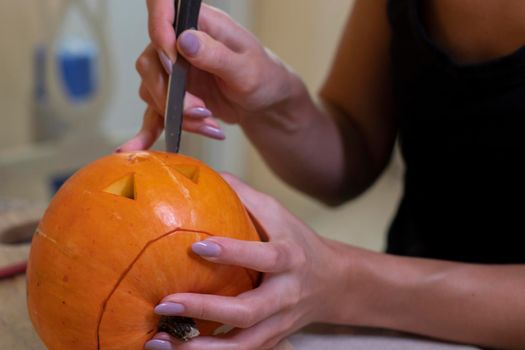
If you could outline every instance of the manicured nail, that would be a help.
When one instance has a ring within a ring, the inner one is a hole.
[[[123,148],[119,147],[115,149],[114,152],[115,153],[122,153],[122,149]]]
[[[212,117],[212,112],[206,108],[199,107],[197,108],[193,108],[186,112],[187,116],[195,118],[203,119],[205,118]]]
[[[201,256],[206,257],[217,257],[220,255],[221,251],[221,247],[217,244],[213,242],[209,241],[203,241],[199,242],[192,245],[192,248],[193,252]]]
[[[196,35],[191,32],[185,32],[180,36],[179,41],[179,46],[186,55],[191,56],[195,56],[198,52],[200,48],[200,43],[199,39]]]
[[[178,315],[183,313],[185,309],[184,305],[176,303],[169,302],[165,302],[160,304],[155,307],[154,312],[159,315],[168,316]]]
[[[214,139],[220,140],[224,140],[225,136],[224,132],[220,129],[216,127],[208,125],[202,125],[198,130],[199,133],[205,136],[207,136]]]
[[[173,67],[173,63],[171,60],[163,51],[159,51],[158,55],[161,62],[167,74],[170,75],[172,74]]]
[[[173,350],[175,349],[170,342],[162,340],[155,339],[149,341],[145,343],[145,347],[143,347],[147,350]]]

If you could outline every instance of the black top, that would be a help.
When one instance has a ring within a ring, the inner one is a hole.
[[[460,65],[456,63],[433,43],[427,34],[418,9],[419,0],[389,0],[388,11],[393,33],[391,44],[392,66],[401,149],[406,165],[403,197],[389,233],[387,252],[402,255],[481,263],[525,263],[525,246],[521,244],[525,235],[525,106],[525,46],[508,56],[482,64]]]

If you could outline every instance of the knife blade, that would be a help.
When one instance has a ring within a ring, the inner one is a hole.
[[[180,145],[182,130],[184,103],[184,98],[186,91],[187,82],[190,65],[188,61],[179,54],[176,61],[173,65],[172,73],[169,78],[165,116],[165,132],[166,150],[169,152],[178,153],[180,149]],[[174,22],[174,28],[177,39],[185,30],[197,28],[199,14],[202,0],[180,0],[180,5],[178,0],[174,0],[176,14]]]

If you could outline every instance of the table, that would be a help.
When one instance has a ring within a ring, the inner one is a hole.
[[[357,329],[343,326],[325,325],[313,325],[304,329],[297,334],[291,336],[289,340],[296,350],[317,350],[321,349],[338,350],[446,350],[479,350],[479,348],[468,346],[449,344],[428,339],[420,338],[394,332],[388,332],[380,330],[371,330]]]

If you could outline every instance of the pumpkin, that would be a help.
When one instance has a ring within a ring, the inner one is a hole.
[[[185,156],[160,152],[135,152],[107,156],[81,169],[66,182],[52,200],[43,217],[34,236],[28,264],[28,308],[32,322],[40,337],[50,350],[93,349],[114,350],[118,349],[139,350],[158,330],[181,329],[190,332],[191,320],[176,318],[160,318],[152,310],[165,296],[180,292],[187,292],[234,296],[255,287],[259,278],[259,273],[244,268],[210,263],[192,253],[191,244],[215,236],[221,236],[244,240],[259,240],[257,229],[236,194],[218,174],[201,162]],[[195,320],[201,334],[211,335],[220,325],[205,321]]]

